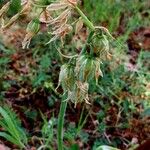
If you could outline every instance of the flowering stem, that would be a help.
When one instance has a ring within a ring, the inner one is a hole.
[[[80,15],[82,18],[84,22],[89,28],[90,30],[94,31],[95,29],[94,25],[93,24],[86,16],[80,9],[77,5],[76,7],[75,7],[77,11]]]
[[[59,113],[58,120],[58,132],[57,136],[58,144],[58,150],[63,150],[63,132],[64,120],[67,104],[67,102],[69,101],[65,100],[67,96],[67,93],[65,93],[62,99]]]

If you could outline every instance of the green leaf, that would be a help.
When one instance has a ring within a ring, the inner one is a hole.
[[[11,119],[11,118],[5,110],[5,108],[4,110],[1,106],[0,108],[0,113],[4,119],[4,120],[6,124],[9,129],[9,131],[12,135],[18,139],[19,139],[19,134],[15,127],[15,126],[12,120]]]
[[[0,137],[2,137],[9,141],[10,142],[21,147],[26,147],[24,146],[17,140],[13,138],[15,137],[13,137],[8,134],[4,132],[0,132]]]
[[[25,145],[23,143],[27,144],[27,137],[25,131],[20,127],[21,123],[19,119],[18,119],[16,115],[10,108],[6,107],[4,108],[0,107],[0,114],[3,118],[4,119],[0,120],[0,126],[1,126],[5,129],[5,133],[7,132],[9,136],[8,138],[11,137],[15,140],[13,141],[17,141],[19,142],[15,142],[18,143],[21,145]]]

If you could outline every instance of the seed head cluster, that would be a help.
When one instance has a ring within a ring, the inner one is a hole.
[[[79,0],[61,0],[50,3],[45,0],[22,0],[20,5],[21,7],[17,13],[8,20],[7,13],[11,4],[11,2],[6,3],[0,10],[1,28],[4,30],[14,24],[20,16],[32,14],[32,20],[28,24],[26,30],[26,35],[22,43],[22,48],[28,48],[30,44],[31,39],[39,32],[41,28],[41,24],[45,24],[48,27],[50,27],[50,31],[51,37],[48,43],[50,43],[59,39],[60,39],[61,43],[64,43],[64,37],[70,33],[74,28],[72,24],[73,11],[78,10],[81,15],[76,21],[75,34],[77,34],[83,26],[83,21],[85,24],[90,22],[90,28],[92,25],[92,32],[94,32],[91,39],[85,44],[86,48],[89,46],[90,51],[84,48],[85,50],[79,54],[75,55],[72,57],[69,56],[70,61],[62,66],[60,70],[58,86],[57,86],[56,90],[61,86],[64,93],[67,93],[67,100],[71,100],[76,107],[77,103],[85,102],[90,105],[90,99],[88,95],[89,86],[91,81],[93,81],[98,85],[98,80],[101,75],[102,78],[103,74],[101,68],[102,61],[106,59],[111,59],[111,54],[109,53],[110,47],[108,36],[111,37],[109,31],[104,27],[96,27],[88,20],[83,20],[88,18],[81,12],[77,6]],[[58,52],[64,57],[60,50]],[[36,7],[36,14],[34,11]]]

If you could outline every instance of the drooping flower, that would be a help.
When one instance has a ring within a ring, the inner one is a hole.
[[[62,65],[59,76],[59,80],[58,85],[56,89],[57,90],[60,85],[62,86],[64,93],[67,91],[72,91],[74,88],[75,79],[74,68],[73,66],[68,64],[63,64],[65,65]]]
[[[48,43],[49,43],[59,38],[60,38],[63,43],[63,38],[72,31],[72,27],[69,22],[68,22],[71,16],[71,12],[73,8],[74,8],[76,4],[77,6],[77,0],[60,0],[62,1],[55,2],[51,4],[48,6],[47,6],[46,10],[51,13],[51,14],[53,17],[48,21],[47,22],[48,24],[52,26],[52,33],[51,33],[53,36]],[[52,12],[57,12],[58,15],[55,16],[56,15]]]
[[[76,81],[74,84],[74,89],[72,91],[68,91],[68,96],[66,100],[71,100],[75,105],[76,108],[77,103],[87,102],[85,103],[90,104],[89,99],[88,92],[89,88],[89,84],[86,82]]]
[[[96,56],[103,60],[104,59],[111,59],[111,54],[109,53],[110,47],[109,40],[108,40],[106,35],[102,34],[103,35],[98,36],[100,35],[97,36],[96,34],[93,40],[94,54],[95,52]]]
[[[79,56],[77,60],[75,72],[76,72],[76,75],[80,81],[87,82],[95,78],[96,82],[97,82],[97,81],[99,77],[99,76],[103,76],[100,66],[101,62],[99,58],[95,57],[87,56],[89,55],[85,54],[80,56]]]

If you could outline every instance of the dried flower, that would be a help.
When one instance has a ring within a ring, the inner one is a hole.
[[[106,35],[102,34],[100,37],[96,35],[95,34],[95,38],[93,40],[94,53],[101,59],[111,59],[111,54],[109,52],[110,49],[109,42]]]
[[[86,55],[82,55],[78,57],[76,65],[76,74],[78,77],[78,79],[84,82],[87,82],[95,78],[96,79],[96,83],[97,81],[99,77],[99,76],[103,76],[100,68],[100,63],[101,63],[100,59]]]
[[[72,31],[72,27],[68,22],[68,21],[71,16],[71,12],[75,5],[77,5],[77,1],[75,0],[61,0],[61,1],[53,3],[48,6],[47,6],[46,10],[50,12],[52,14],[53,11],[59,11],[59,15],[58,16],[54,16],[54,19],[51,18],[47,23],[51,25],[52,25],[52,32],[51,34],[53,35],[52,39],[47,43],[49,43],[59,38],[60,38],[63,43],[63,38]]]
[[[9,28],[12,24],[16,22],[16,20],[21,16],[19,15],[23,15],[29,12],[30,9],[31,11],[31,4],[29,0],[27,1],[28,0],[24,1],[22,0],[21,3],[22,8],[23,7],[21,11],[19,11],[19,6],[20,6],[18,3],[18,10],[19,12],[12,17],[6,24],[5,21],[2,17],[3,24],[2,22],[2,26],[1,24],[2,27],[0,28],[4,29]],[[8,11],[9,7],[15,7],[13,6],[17,4],[13,3],[8,2],[8,3],[5,4],[0,11],[0,17],[1,17]]]
[[[80,103],[85,101],[87,104],[90,104],[89,101],[88,93],[89,85],[87,82],[76,81],[74,85],[74,90],[70,91],[68,91],[68,96],[66,100],[71,100],[75,105],[76,108],[77,103]]]

